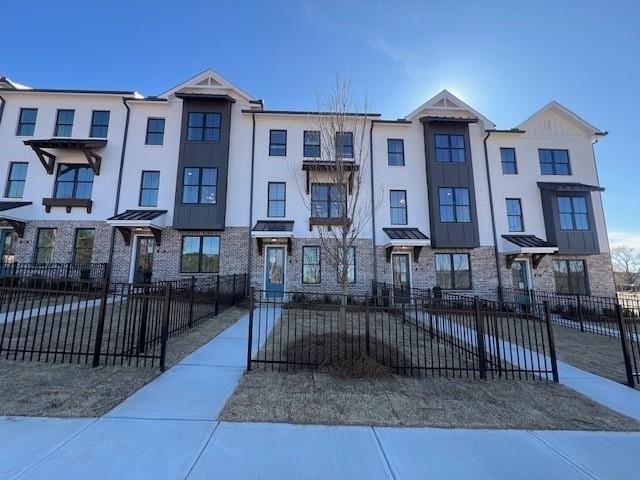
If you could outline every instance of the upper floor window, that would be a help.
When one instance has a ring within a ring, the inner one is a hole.
[[[34,133],[36,123],[37,115],[38,110],[34,108],[21,108],[18,123],[16,134],[18,136],[32,136]]]
[[[461,163],[465,162],[465,148],[464,135],[452,134],[435,134],[436,161],[446,163]]]
[[[588,294],[588,289],[587,274],[584,260],[553,260],[553,267],[557,293],[564,294]]]
[[[93,169],[87,166],[75,164],[59,164],[55,183],[54,196],[56,198],[91,199],[91,197],[94,174]]]
[[[319,284],[321,281],[321,260],[320,247],[314,246],[303,246],[303,273],[302,282],[306,284]]]
[[[75,111],[73,110],[58,110],[57,112],[56,123],[54,133],[54,137],[71,137],[72,133]]]
[[[287,130],[270,130],[269,156],[286,156]]]
[[[342,218],[346,213],[346,190],[344,185],[338,184],[313,184],[311,192],[311,214],[313,218]]]
[[[353,132],[336,132],[335,141],[336,145],[336,156],[339,158],[353,158]]]
[[[303,151],[303,156],[307,158],[321,158],[320,131],[304,131],[303,142],[304,142]]]
[[[508,227],[510,232],[523,232],[524,230],[521,203],[521,199],[517,198],[506,198],[506,205],[507,211]]]
[[[444,289],[471,289],[471,278],[469,254],[450,254],[435,254],[436,268],[436,285]]]
[[[516,155],[514,148],[500,148],[501,161],[503,174],[518,174],[517,170]]]
[[[147,126],[145,140],[145,145],[163,145],[164,132],[165,126],[165,118],[148,118],[147,122]]]
[[[286,207],[286,184],[283,182],[268,182],[268,210],[267,217],[285,217]]]
[[[355,247],[348,247],[347,262],[347,282],[351,284],[356,283],[356,268]],[[344,250],[342,247],[338,247],[337,254],[337,280],[340,284],[343,270],[343,254]]]
[[[220,142],[221,123],[221,113],[188,112],[187,140],[192,141]]]
[[[470,197],[468,188],[439,188],[439,203],[440,221],[444,223],[466,223],[471,222],[470,205]]]
[[[95,138],[107,138],[109,122],[110,118],[110,111],[93,111],[92,116],[92,121],[90,131],[90,137]]]
[[[89,228],[80,228],[76,230],[74,246],[73,264],[87,264],[91,263],[94,244],[95,233],[95,229]]]
[[[391,223],[393,225],[407,225],[407,213],[406,190],[390,190],[390,201]]]
[[[47,264],[53,262],[53,252],[55,241],[56,229],[52,228],[40,228],[37,235],[34,259],[35,263],[43,263]]]
[[[557,198],[560,226],[562,230],[589,230],[588,211],[586,199],[584,196],[562,196]]]
[[[182,236],[181,266],[181,272],[186,273],[217,273],[219,270],[220,240],[220,236]]]
[[[404,149],[404,143],[403,139],[387,139],[388,153],[388,166],[405,166]]]
[[[6,188],[5,193],[5,197],[10,198],[22,198],[23,196],[24,189],[28,167],[28,163],[24,162],[12,162],[10,165]]]
[[[539,158],[541,173],[543,175],[571,175],[571,171],[570,166],[568,150],[550,149],[539,149]]]
[[[143,171],[141,177],[141,185],[139,201],[139,206],[146,207],[156,207],[157,205],[159,189],[159,185],[160,171]]]
[[[182,203],[187,204],[215,204],[217,200],[217,178],[218,168],[213,168],[188,167],[184,169]]]

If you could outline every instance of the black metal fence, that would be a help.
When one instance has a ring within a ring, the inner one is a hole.
[[[26,277],[60,279],[101,280],[109,277],[109,265],[106,263],[91,263],[87,264],[69,263],[22,263],[15,262],[11,263],[0,263],[0,276]]]

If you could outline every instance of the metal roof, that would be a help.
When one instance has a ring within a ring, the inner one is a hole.
[[[588,191],[602,191],[606,190],[603,187],[588,185],[580,183],[560,182],[538,182],[537,184],[540,189],[559,191],[577,191],[581,192]]]
[[[137,221],[147,221],[152,220],[163,215],[167,213],[167,210],[126,210],[126,211],[112,217],[107,220]]]
[[[256,224],[252,230],[254,231],[275,232],[280,232],[284,231],[289,232],[293,231],[294,221],[279,221],[259,220]]]
[[[557,247],[557,245],[552,244],[533,235],[502,235],[502,238],[522,248],[542,248]]]
[[[84,148],[89,149],[104,147],[107,143],[107,139],[84,139],[62,138],[54,138],[50,139],[42,139],[26,140],[22,142],[26,145],[42,148],[75,149],[80,149]]]
[[[424,234],[417,228],[383,228],[383,230],[391,240],[426,240],[429,238]]]
[[[3,201],[1,202],[0,203],[0,211],[5,211],[25,206],[33,204],[31,203],[33,202],[23,201]]]

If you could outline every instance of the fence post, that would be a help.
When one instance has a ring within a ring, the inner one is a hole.
[[[627,331],[625,327],[623,314],[620,304],[616,302],[615,307],[617,320],[621,342],[622,351],[625,367],[628,385],[633,388],[635,383],[630,355],[630,350],[629,339],[627,336]]]
[[[214,316],[218,316],[219,308],[220,287],[220,275],[216,275],[216,294],[215,305]]]
[[[584,328],[582,314],[581,302],[581,298],[580,294],[576,294],[577,306],[577,318],[579,322],[581,332],[584,332]]]
[[[478,351],[479,361],[480,379],[486,379],[486,357],[484,333],[484,329],[482,315],[480,308],[479,298],[476,296],[474,299],[474,308],[476,328],[476,332]]]
[[[543,303],[544,315],[547,329],[549,348],[551,360],[552,371],[553,381],[558,384],[559,378],[557,360],[554,335],[552,321],[550,313],[548,301],[545,299]]]
[[[190,296],[189,315],[189,319],[188,323],[189,329],[191,329],[193,325],[193,316],[194,300],[195,292],[196,278],[195,276],[191,276],[190,287]]]
[[[253,327],[254,305],[254,288],[250,286],[249,291],[249,319],[248,336],[247,359],[247,371],[251,371],[252,344],[253,336]]]
[[[366,352],[367,356],[370,356],[370,329],[369,306],[369,295],[367,292],[365,295],[365,332]]]
[[[232,302],[235,307],[237,301],[236,296],[236,275],[234,272],[233,277],[233,281],[232,298]]]
[[[160,368],[163,373],[166,368],[166,350],[168,338],[169,322],[170,313],[171,297],[171,285],[167,284],[165,287],[164,298],[163,306],[164,306],[161,330],[161,340],[160,363]]]
[[[109,280],[104,279],[101,286],[102,289],[101,294],[101,301],[96,332],[96,337],[94,347],[94,352],[92,366],[95,367],[99,366],[101,351],[103,334],[104,332],[104,325],[106,313],[106,306],[108,298],[109,286]]]

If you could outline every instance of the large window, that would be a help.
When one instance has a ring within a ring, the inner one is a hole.
[[[147,123],[147,127],[145,141],[145,145],[163,145],[164,132],[165,126],[165,118],[148,118]]]
[[[220,142],[221,122],[221,115],[218,113],[188,112],[187,140],[192,141]]]
[[[94,244],[95,233],[95,229],[78,228],[76,231],[74,246],[74,251],[73,262],[76,264],[87,264],[91,263]]]
[[[471,278],[469,254],[435,254],[436,268],[436,285],[444,289],[471,289]]]
[[[182,203],[187,204],[215,204],[217,201],[217,168],[188,167],[184,169]]]
[[[539,149],[539,158],[541,173],[543,175],[570,175],[571,173],[568,150],[548,149]]]
[[[56,123],[54,133],[54,137],[71,137],[72,133],[75,111],[73,110],[58,110],[56,119]]]
[[[521,204],[521,200],[517,198],[507,198],[506,203],[508,226],[510,232],[523,232],[524,228],[522,212]]]
[[[388,153],[388,166],[405,166],[404,149],[404,143],[403,139],[387,139]]]
[[[321,158],[320,131],[304,131],[304,135],[303,140],[304,144],[303,149],[303,156],[307,158]]]
[[[407,225],[407,211],[406,190],[390,190],[390,202],[391,224],[394,225]]]
[[[53,251],[55,242],[56,230],[52,228],[42,228],[38,230],[36,243],[34,263],[52,263],[53,257]]]
[[[347,264],[347,282],[351,284],[355,283],[356,279],[356,266],[355,251],[355,247],[348,247]],[[342,275],[343,267],[343,254],[344,250],[340,247],[338,247],[337,254],[337,280],[340,284]]]
[[[344,185],[334,184],[313,184],[311,194],[311,214],[313,218],[342,218],[346,213],[346,190]]]
[[[54,198],[61,198],[86,199],[91,199],[92,188],[94,176],[94,170],[88,166],[73,164],[59,164],[55,185]]]
[[[268,182],[268,210],[267,217],[285,217],[286,213],[286,183],[282,182]]]
[[[286,156],[287,132],[286,130],[270,130],[269,156]]]
[[[21,108],[16,133],[17,136],[32,136],[34,133],[36,123],[37,115],[38,110],[33,108]]]
[[[160,171],[142,171],[141,180],[141,184],[139,202],[139,206],[146,207],[156,207],[157,205],[159,189],[159,185]]]
[[[28,167],[28,163],[24,162],[12,162],[10,164],[5,193],[5,197],[10,198],[22,198],[23,196],[24,189]]]
[[[353,132],[336,132],[335,138],[336,156],[339,158],[353,158]]]
[[[92,116],[92,121],[90,131],[90,137],[99,138],[107,138],[110,115],[110,111],[93,111]]]
[[[501,161],[503,174],[518,174],[517,168],[516,155],[514,148],[500,148]]]
[[[304,246],[302,251],[303,259],[303,277],[302,282],[308,284],[319,284],[321,281],[321,266],[320,247],[316,246]]]
[[[217,273],[219,270],[220,236],[182,236],[181,272],[186,273]]]
[[[469,188],[439,188],[439,203],[440,221],[444,223],[471,223],[470,202]]]
[[[564,294],[588,294],[587,274],[584,260],[553,260],[553,266],[557,293]]]
[[[435,134],[436,161],[444,163],[461,163],[465,162],[465,154],[464,135]]]
[[[560,226],[562,230],[589,230],[588,212],[586,198],[583,196],[564,196],[560,197],[557,197],[557,201],[559,214]]]

